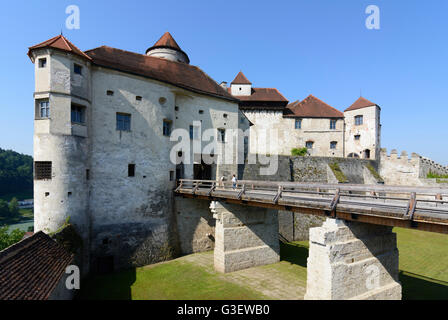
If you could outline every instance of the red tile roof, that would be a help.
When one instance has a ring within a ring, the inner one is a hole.
[[[205,94],[233,101],[239,101],[230,94],[198,67],[183,63],[176,62],[160,58],[140,54],[104,46],[97,48],[85,52],[92,58],[93,64],[104,67],[124,72],[149,78],[164,82],[184,89],[202,94]]]
[[[61,279],[67,266],[71,264],[73,260],[73,255],[66,251],[64,247],[60,245],[42,232],[38,232],[32,236],[23,240],[0,252],[0,300],[47,300]]]
[[[342,118],[344,117],[343,113],[336,109],[330,106],[312,95],[310,95],[301,102],[297,101],[290,104],[285,108],[284,115],[286,117],[314,118]]]
[[[181,49],[177,43],[169,32],[165,32],[162,36],[152,47],[153,48],[161,47],[170,48],[181,51]]]
[[[79,56],[88,60],[92,59],[86,54],[78,48],[62,35],[57,35],[59,36],[54,37],[39,44],[33,46],[29,48],[28,55],[31,59],[32,58],[32,54],[31,56],[32,51],[37,49],[50,47],[51,48],[68,52],[75,54]]]
[[[240,71],[235,78],[231,83],[232,84],[251,84],[251,83],[242,72],[243,71]]]
[[[359,109],[372,106],[377,106],[376,104],[362,97],[361,97],[355,101],[351,106],[344,111],[350,111]]]
[[[274,102],[272,101],[279,102],[286,102],[287,104],[288,100],[275,88],[252,88],[252,92],[250,96],[236,96],[239,100],[244,101],[263,101]],[[231,93],[231,88],[228,88],[228,92]]]

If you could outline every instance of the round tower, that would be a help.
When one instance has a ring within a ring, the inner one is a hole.
[[[34,230],[49,233],[59,230],[67,220],[73,225],[83,241],[83,249],[76,262],[84,274],[88,271],[90,231],[90,220],[88,212],[89,196],[89,129],[91,102],[90,75],[91,59],[61,35],[30,48],[29,57],[35,65],[35,88],[34,155]]]
[[[169,32],[166,32],[155,44],[146,51],[146,55],[178,62],[189,64],[190,61],[188,55],[183,51],[181,49]]]

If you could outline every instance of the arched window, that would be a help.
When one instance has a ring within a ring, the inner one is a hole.
[[[349,156],[347,157],[352,158],[360,158],[360,156],[356,153],[351,153],[347,155]]]
[[[314,142],[312,141],[307,141],[306,144],[306,148],[308,149],[312,149],[314,144]]]
[[[331,141],[330,144],[330,149],[336,149],[337,145],[337,141]]]

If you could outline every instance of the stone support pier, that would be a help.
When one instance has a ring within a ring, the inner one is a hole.
[[[280,258],[279,252],[278,227],[278,219],[276,210],[230,204],[224,202],[212,201],[210,208],[216,221],[215,236],[214,265],[217,271],[225,273],[262,265],[270,264],[279,262]]]
[[[309,300],[320,299],[333,300],[352,299],[361,300],[368,299],[397,300],[401,299],[401,286],[398,280],[398,251],[396,241],[396,236],[391,227],[346,221],[328,218],[321,227],[310,229],[310,244],[307,271],[307,290],[305,298]]]

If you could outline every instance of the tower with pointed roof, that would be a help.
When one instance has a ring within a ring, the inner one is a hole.
[[[231,83],[230,90],[231,90],[231,94],[235,96],[250,96],[252,93],[252,84],[243,73],[244,72],[240,71],[235,78]]]
[[[169,32],[165,32],[159,40],[151,47],[146,51],[146,55],[166,59],[172,61],[184,63],[189,64],[190,61],[188,55],[182,50]]]
[[[345,156],[349,157],[369,159],[378,159],[380,155],[381,141],[381,134],[380,113],[381,109],[377,104],[370,101],[363,97],[359,97],[353,104],[344,111],[345,125]]]
[[[91,58],[79,49],[63,36],[60,35],[29,48],[28,55],[34,64],[35,72],[34,111],[35,115],[34,126],[34,214],[35,231],[51,232],[57,230],[68,219],[71,224],[75,225],[83,240],[86,249],[89,245],[89,230],[90,220],[88,214],[88,185],[85,177],[89,167],[89,160],[90,128],[89,124],[91,109]],[[83,261],[78,261],[84,274],[88,268],[89,258],[88,249],[81,256]]]

